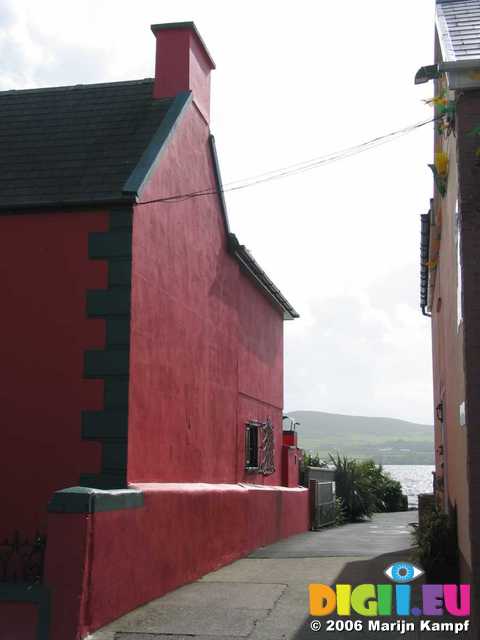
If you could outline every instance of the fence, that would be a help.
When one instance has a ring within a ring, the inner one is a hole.
[[[334,482],[324,482],[310,479],[309,483],[309,487],[311,503],[312,529],[317,530],[324,526],[335,524],[335,486]]]

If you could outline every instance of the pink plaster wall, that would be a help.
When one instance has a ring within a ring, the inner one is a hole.
[[[227,252],[225,229],[217,195],[212,195],[176,203],[158,203],[135,206],[133,232],[131,354],[128,473],[128,482],[236,482],[244,480],[280,485],[283,376],[283,318],[278,310],[240,270],[238,264]],[[214,175],[208,140],[209,132],[204,120],[191,105],[180,123],[142,197],[146,201],[167,195],[214,187]],[[272,419],[275,430],[277,471],[271,476],[246,476],[244,469],[244,432],[246,420]]]
[[[78,514],[50,514],[49,539],[55,540],[47,555],[47,583],[52,589],[52,610],[54,625],[50,640],[77,640],[129,611],[248,553],[257,547],[308,529],[309,523],[308,491],[304,489],[246,487],[237,485],[179,484],[138,484],[145,495],[145,507],[99,513],[89,516]],[[81,598],[80,586],[88,583]],[[68,572],[59,570],[62,565],[69,568]]]

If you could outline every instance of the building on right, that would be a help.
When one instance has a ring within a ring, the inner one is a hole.
[[[415,78],[417,84],[434,80],[432,102],[435,114],[434,159],[430,166],[434,180],[434,191],[428,213],[421,216],[421,308],[424,315],[431,316],[435,421],[435,495],[438,506],[457,519],[460,580],[472,584],[472,603],[480,602],[480,0],[436,0],[435,64],[419,68]]]

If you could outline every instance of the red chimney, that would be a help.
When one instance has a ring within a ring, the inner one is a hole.
[[[215,65],[206,47],[193,22],[181,22],[152,25],[151,28],[156,37],[156,58],[154,92],[154,98],[172,97],[183,91],[192,91],[194,101],[208,124],[210,109],[210,73]]]

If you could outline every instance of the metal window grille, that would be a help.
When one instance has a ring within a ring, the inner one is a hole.
[[[255,423],[249,423],[246,425],[245,438],[245,465],[246,469],[251,469],[253,470],[258,468],[258,438],[259,424]]]
[[[43,576],[44,559],[46,544],[46,536],[37,533],[31,542],[17,531],[16,531],[11,538],[0,542],[0,583],[13,582],[34,584],[42,582]]]
[[[275,470],[274,445],[274,428],[269,418],[266,422],[250,422],[246,424],[245,439],[245,468],[251,471],[255,471],[264,475],[271,475]]]

